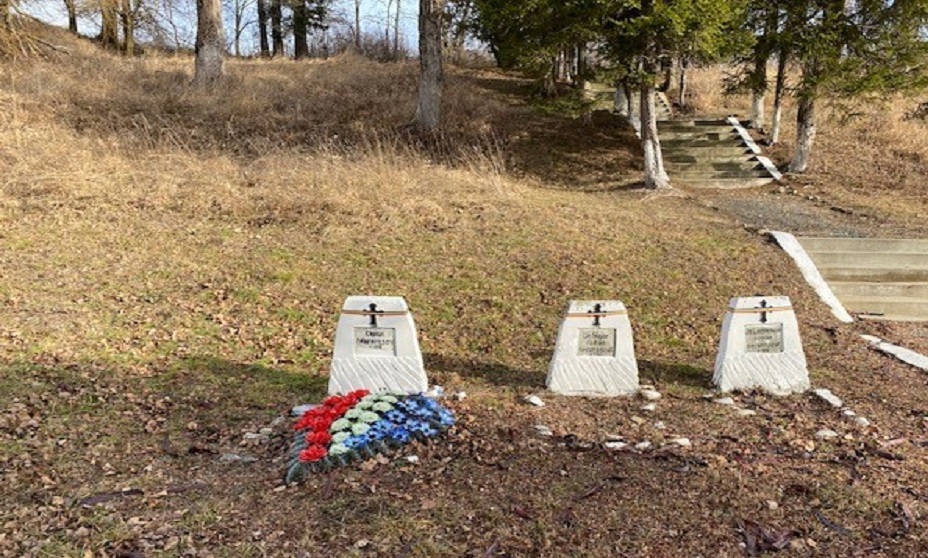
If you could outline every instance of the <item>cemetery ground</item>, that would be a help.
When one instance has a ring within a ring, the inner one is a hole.
[[[812,228],[828,216],[845,228],[925,237],[927,144],[888,143],[898,127],[923,125],[898,119],[879,130],[873,106],[837,131],[838,113],[822,129],[817,161],[809,176],[730,197],[681,189],[668,196],[639,191],[639,155],[633,134],[606,113],[575,119],[539,111],[526,102],[527,82],[490,71],[452,69],[447,85],[447,131],[442,138],[415,138],[400,129],[413,110],[414,65],[380,65],[349,57],[322,62],[231,62],[229,83],[209,95],[188,90],[190,59],[153,56],[129,61],[97,53],[88,44],[50,36],[70,50],[56,59],[0,64],[0,556],[652,556],[741,556],[775,549],[794,556],[920,556],[928,546],[928,375],[872,350],[858,336],[867,333],[926,352],[928,329],[921,324],[838,323],[788,260],[737,208],[760,202],[771,220],[791,218],[796,203]],[[345,296],[360,293],[404,295],[416,316],[430,381],[444,387],[459,423],[444,440],[407,449],[400,456],[315,476],[301,486],[281,486],[293,406],[323,397],[337,313]],[[754,393],[733,395],[733,406],[717,403],[709,385],[723,315],[730,297],[757,293],[788,295],[796,307],[813,385],[831,389],[871,425],[865,427],[811,394],[779,398]],[[604,399],[554,397],[543,388],[559,320],[569,299],[620,298],[630,310],[642,380],[663,394],[650,411],[641,397]],[[714,100],[705,85],[700,103],[707,112],[739,99]],[[610,450],[603,444],[619,436],[629,446]],[[522,402],[529,393],[542,397],[544,408]]]

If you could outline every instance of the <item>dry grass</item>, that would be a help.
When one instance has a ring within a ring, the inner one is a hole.
[[[75,46],[65,61],[0,64],[0,520],[0,555],[5,556],[515,556],[741,556],[736,521],[745,518],[802,530],[793,553],[843,557],[863,548],[887,556],[914,556],[925,543],[925,529],[901,510],[925,514],[926,438],[921,375],[858,344],[858,326],[837,326],[777,248],[684,196],[647,197],[626,187],[636,179],[634,136],[603,113],[586,122],[538,114],[515,101],[520,82],[500,74],[455,72],[450,81],[447,137],[413,138],[401,129],[410,113],[415,67],[339,59],[327,63],[241,62],[230,64],[230,84],[208,95],[186,89],[190,59],[152,58],[128,61]],[[455,405],[460,423],[447,442],[414,448],[422,460],[415,468],[401,461],[340,471],[293,489],[279,488],[289,425],[276,419],[292,405],[319,398],[324,389],[337,311],[345,296],[359,293],[404,294],[415,312],[431,381],[469,394]],[[834,389],[876,426],[859,431],[813,398],[738,397],[759,416],[737,421],[729,409],[701,399],[709,386],[721,315],[729,297],[757,291],[789,295],[798,311],[814,382]],[[640,400],[581,400],[544,395],[549,406],[537,410],[518,403],[526,393],[541,391],[559,320],[568,299],[621,298],[630,307],[643,379],[666,393],[656,413],[639,425]],[[693,448],[613,453],[597,444],[615,432],[632,442],[689,436]],[[145,491],[86,508],[80,499],[127,487]],[[814,519],[814,509],[854,531],[844,538]],[[825,425],[848,435],[832,443],[816,443],[812,434]],[[242,434],[272,426],[271,442],[252,447]],[[219,453],[254,454],[253,465],[220,463]],[[906,461],[879,458],[879,441],[906,438],[890,448]],[[547,423],[558,436],[540,439],[531,426]]]

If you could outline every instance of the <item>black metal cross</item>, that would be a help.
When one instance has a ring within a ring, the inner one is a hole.
[[[760,314],[761,314],[760,322],[762,323],[766,323],[767,321],[767,316],[768,312],[766,310],[762,310]],[[768,305],[765,299],[760,302],[760,309],[764,309],[768,308]]]
[[[370,327],[377,327],[377,314],[381,314],[385,312],[377,309],[377,304],[372,302],[369,306],[370,318]]]
[[[602,312],[602,304],[596,303],[592,309],[587,312],[589,314],[593,314],[594,319],[593,326],[596,327],[600,327],[600,315]]]

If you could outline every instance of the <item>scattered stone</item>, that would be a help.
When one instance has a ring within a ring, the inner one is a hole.
[[[827,429],[822,429],[815,433],[815,437],[819,439],[826,440],[837,438],[839,434],[833,430]]]
[[[266,428],[261,428],[258,433],[265,436],[269,436],[273,434],[273,429],[268,427],[264,427]]]
[[[757,415],[757,411],[750,409],[741,409],[737,411],[737,415],[740,417],[748,417]]]
[[[296,406],[291,409],[291,415],[296,417],[300,417],[310,410],[319,406],[320,405],[311,403],[307,404],[303,404]]]
[[[242,455],[233,453],[225,453],[220,456],[219,461],[227,463],[239,462],[244,463],[251,463],[259,461],[255,456]]]
[[[281,425],[285,421],[284,417],[280,416],[277,416],[270,424],[271,428],[273,428]]]
[[[815,395],[821,399],[825,401],[835,408],[839,408],[843,407],[843,401],[839,398],[828,389],[826,388],[820,388],[815,390],[814,391]]]
[[[537,434],[544,436],[553,436],[553,433],[550,428],[542,424],[537,424],[533,426],[533,427]]]
[[[444,388],[439,385],[434,385],[432,389],[425,394],[428,397],[435,398],[439,398],[444,396]]]
[[[259,433],[249,432],[244,434],[243,439],[246,441],[253,441],[263,443],[269,440],[267,434]]]
[[[634,416],[630,417],[630,421],[639,426],[645,423],[646,421],[642,418],[637,416]]]
[[[678,445],[682,447],[691,447],[691,442],[688,438],[684,437],[679,437],[681,438],[676,438],[670,441],[673,443]]]
[[[645,399],[651,401],[655,401],[660,399],[661,395],[658,391],[651,389],[643,389],[638,393]]]
[[[715,403],[725,406],[732,406],[736,403],[732,397],[723,397],[714,400]]]
[[[654,386],[650,384],[643,384],[639,386],[641,390],[655,390],[655,386]]]
[[[644,441],[638,443],[634,446],[636,450],[642,451],[650,449],[652,446],[652,442],[648,441]]]
[[[779,507],[779,504],[775,501],[771,500],[767,500],[766,503],[768,509],[772,511],[776,511]]]
[[[856,416],[856,412],[848,408],[843,410],[842,411],[842,415],[849,418],[854,417]]]
[[[870,427],[871,423],[867,418],[860,416],[855,418],[855,424],[860,427],[865,428]]]
[[[544,407],[545,405],[544,401],[538,396],[533,394],[525,397],[524,402],[537,407]]]
[[[412,455],[405,457],[406,461],[412,464],[416,464],[419,463],[419,457],[416,455]]]
[[[656,410],[657,408],[657,404],[652,402],[653,403],[648,403],[640,407],[640,410],[647,412],[652,412]]]
[[[654,423],[654,428],[659,430],[663,430],[667,428],[665,423],[662,421],[658,421]]]
[[[454,396],[454,398],[458,401],[463,401],[467,396],[466,392],[462,391],[461,392],[457,392]]]
[[[604,443],[604,448],[611,450],[620,450],[625,448],[629,445],[625,442],[621,441],[608,441]]]

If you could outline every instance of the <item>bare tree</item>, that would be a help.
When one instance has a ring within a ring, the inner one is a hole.
[[[69,29],[72,33],[76,34],[78,33],[77,8],[75,0],[64,0],[65,5],[68,16],[68,24]]]
[[[268,17],[266,0],[256,0],[256,5],[258,24],[259,43],[260,53],[262,57],[267,57],[270,55],[270,51],[268,39]]]
[[[307,38],[308,24],[308,16],[306,0],[291,0],[291,7],[293,14],[294,55],[294,58],[298,60],[307,57],[309,54]]]
[[[99,41],[104,48],[111,49],[116,49],[119,47],[118,34],[118,15],[119,11],[117,3],[117,0],[100,0],[101,26]]]
[[[361,47],[361,0],[354,0],[354,35],[355,47],[360,53]]]
[[[253,20],[247,19],[247,15],[251,8],[252,0],[230,0],[228,8],[231,12],[232,16],[232,46],[233,52],[236,57],[241,56],[241,43],[242,37],[249,26],[253,24]],[[266,35],[264,39],[266,45]]]
[[[419,35],[420,74],[418,90],[418,102],[416,111],[413,121],[413,125],[420,129],[431,132],[437,130],[440,123],[443,74],[442,65],[442,29],[444,0],[420,0],[419,5],[420,10],[418,23]]]
[[[123,50],[127,56],[133,56],[135,51],[135,11],[132,4],[132,0],[121,0],[120,13],[120,20],[122,24],[123,34]]]
[[[223,33],[220,0],[197,0],[197,30],[194,84],[202,87],[209,86],[217,82],[223,76],[224,52],[225,42]]]
[[[281,0],[270,0],[271,31],[272,39],[272,56],[276,57],[284,54],[282,13]]]

